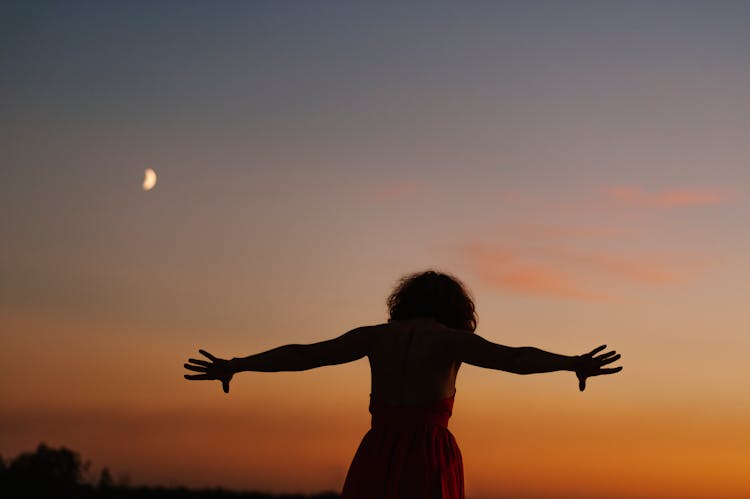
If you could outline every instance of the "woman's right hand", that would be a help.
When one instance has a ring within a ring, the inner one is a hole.
[[[230,361],[216,357],[204,350],[199,350],[200,353],[211,361],[189,358],[187,363],[183,365],[188,370],[202,373],[195,375],[186,374],[184,377],[189,380],[217,380],[221,381],[224,393],[229,393],[229,383],[234,373],[234,370],[231,365]]]
[[[616,373],[622,370],[622,367],[608,368],[603,368],[602,366],[610,364],[620,359],[621,355],[617,353],[613,350],[597,356],[594,355],[605,349],[607,345],[601,345],[590,352],[586,354],[579,356],[578,363],[575,371],[579,382],[579,390],[584,392],[586,384],[586,379],[589,377]]]

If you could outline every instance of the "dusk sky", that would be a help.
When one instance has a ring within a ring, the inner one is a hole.
[[[401,275],[431,267],[463,279],[478,304],[478,334],[496,342],[578,355],[604,342],[622,354],[622,374],[592,379],[582,394],[572,372],[523,376],[462,366],[450,428],[462,449],[468,499],[577,497],[666,498],[750,497],[750,306],[750,2],[693,2],[286,2],[37,2],[17,1],[0,6],[0,335],[4,373],[0,378],[0,453],[6,460],[39,444],[64,445],[136,484],[186,485],[307,493],[340,489],[360,439],[370,426],[368,360],[299,373],[237,375],[227,397],[216,383],[184,381],[182,363],[202,348],[222,357],[243,356],[286,343],[311,343],[387,319],[385,299]],[[140,187],[146,167],[159,175],[152,191]]]

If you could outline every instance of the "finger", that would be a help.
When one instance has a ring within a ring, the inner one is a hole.
[[[205,373],[207,369],[206,367],[202,366],[194,366],[190,364],[184,364],[184,368],[193,371]]]
[[[229,393],[229,380],[223,380],[222,382],[222,386],[224,393]]]
[[[188,362],[199,365],[207,366],[211,365],[211,362],[208,362],[204,360],[190,358],[189,357]]]
[[[608,368],[600,369],[595,373],[591,375],[594,376],[612,374],[622,371],[622,367],[617,367],[615,368]]]
[[[606,345],[601,345],[593,350],[587,355],[592,356],[602,350],[606,348]]]
[[[200,353],[211,360],[215,362],[218,359],[208,352],[204,350],[200,349],[199,352]]]
[[[609,364],[615,362],[621,358],[619,354],[612,357],[602,360],[600,360],[600,364],[601,366]]]
[[[602,374],[611,374],[616,373],[622,371],[622,366],[618,367],[612,368],[599,369]]]
[[[211,380],[215,379],[215,378],[205,374],[201,374],[203,375],[184,375],[184,378],[190,380]]]
[[[579,389],[581,392],[585,390],[586,379],[584,378],[579,378]]]
[[[596,359],[601,360],[608,358],[614,355],[616,355],[617,352],[613,350],[608,352],[607,352],[596,357]]]

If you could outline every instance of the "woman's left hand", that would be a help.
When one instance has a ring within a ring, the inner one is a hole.
[[[613,374],[622,370],[622,367],[604,368],[603,366],[613,363],[622,357],[613,350],[600,355],[595,355],[599,352],[605,349],[607,345],[601,345],[590,352],[579,357],[578,364],[575,371],[579,382],[579,390],[584,392],[586,384],[586,379],[593,376]]]
[[[224,393],[229,393],[229,383],[234,373],[229,360],[218,358],[203,349],[198,352],[207,358],[211,361],[190,358],[184,366],[188,370],[202,373],[195,375],[186,374],[184,377],[189,380],[217,380],[221,381]]]

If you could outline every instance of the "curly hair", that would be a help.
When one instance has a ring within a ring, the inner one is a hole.
[[[407,275],[402,278],[387,300],[390,320],[400,320],[418,317],[431,317],[447,327],[474,332],[476,328],[477,320],[474,304],[468,292],[458,279],[450,275],[432,270]]]

